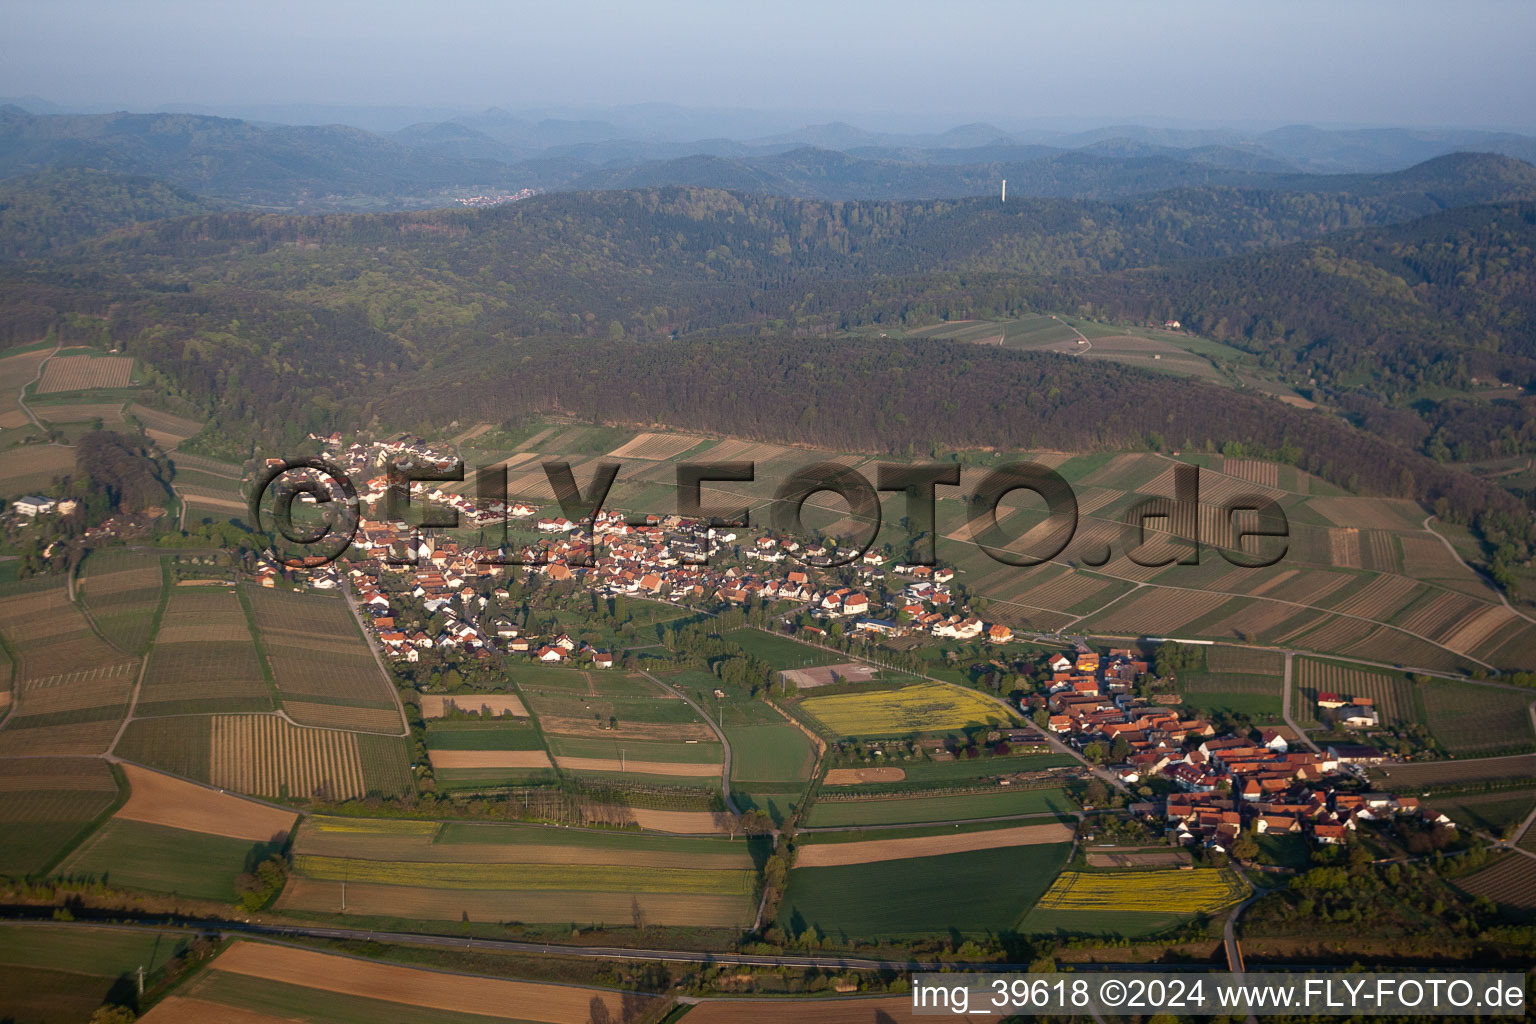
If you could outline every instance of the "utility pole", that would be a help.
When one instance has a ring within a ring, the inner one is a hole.
[[[144,994],[145,967],[141,964],[137,969],[137,989],[138,995],[141,999]]]
[[[627,770],[625,758],[625,752],[624,748],[621,748],[621,773],[626,772]]]

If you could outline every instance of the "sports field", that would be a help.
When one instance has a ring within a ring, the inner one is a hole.
[[[1012,717],[1002,706],[961,687],[940,683],[926,682],[894,690],[861,691],[806,699],[799,706],[832,734],[842,736],[896,736],[917,733],[950,732],[973,726],[999,725],[1012,721]]]

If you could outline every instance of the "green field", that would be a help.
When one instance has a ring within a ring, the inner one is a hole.
[[[1421,687],[1424,702],[1426,722],[1434,736],[1448,751],[1459,756],[1491,756],[1536,750],[1536,741],[1528,708],[1536,695],[1435,679]]]
[[[925,797],[901,797],[839,801],[820,800],[812,806],[803,824],[810,827],[819,827],[903,824],[1054,812],[1069,814],[1079,809],[1062,789],[1043,789],[1000,789],[995,792]]]
[[[694,743],[611,738],[598,736],[586,737],[553,735],[545,737],[550,753],[558,756],[602,759],[623,757],[629,760],[697,764],[720,764],[723,756],[721,744],[701,742]]]
[[[526,720],[500,721],[477,723],[458,720],[436,720],[426,726],[426,742],[429,749],[448,750],[532,750],[542,748],[542,743],[537,730]]]
[[[195,715],[154,719],[135,719],[128,724],[115,750],[116,755],[124,759],[205,783],[209,781],[211,746],[211,729],[209,716]]]
[[[725,635],[725,639],[737,644],[750,654],[780,670],[841,663],[849,660],[848,656],[836,652],[819,649],[778,634],[771,634],[758,629],[746,628],[733,631]]]
[[[0,924],[0,1006],[1,1020],[18,1024],[76,1024],[88,1020],[97,1007],[105,1002],[122,1003],[130,1001],[134,990],[133,973],[142,965],[150,978],[191,941],[181,932],[134,931],[45,924]]]
[[[502,1024],[529,1024],[522,1019],[498,1015],[494,1017],[413,1006],[398,1002],[353,996],[211,969],[176,994],[227,1006],[269,1014],[278,1019],[329,1024],[486,1024],[490,1019]]]
[[[111,886],[171,892],[187,897],[233,902],[236,898],[235,882],[238,875],[281,848],[269,843],[256,843],[129,820],[113,819],[69,856],[55,872],[62,877],[98,879]]]
[[[163,581],[161,560],[157,555],[131,552],[124,550],[107,550],[90,554],[82,564],[76,593],[103,636],[120,649],[133,653],[143,653],[151,640],[160,603]]]
[[[844,941],[883,937],[902,937],[958,931],[963,934],[1012,930],[1045,891],[1067,861],[1068,843],[969,852],[856,865],[792,870],[777,923],[795,936],[813,926],[820,934]]]
[[[1514,791],[1466,794],[1438,794],[1424,801],[1435,810],[1446,814],[1459,823],[1499,835],[1507,828],[1522,821],[1536,805],[1536,790]]]
[[[1019,930],[1025,934],[1065,937],[1111,936],[1126,938],[1138,938],[1151,936],[1183,924],[1192,919],[1189,915],[1140,911],[1107,912],[1050,910],[1035,908],[1026,915]]]
[[[4,761],[0,779],[0,830],[5,834],[0,846],[0,875],[22,877],[43,871],[88,833],[94,822],[105,815],[119,799],[117,781],[105,763],[95,759],[73,758],[30,758]]]

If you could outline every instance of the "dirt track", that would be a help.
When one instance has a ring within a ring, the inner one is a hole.
[[[517,1017],[556,1024],[585,1024],[603,1010],[612,1021],[628,1019],[624,1005],[625,997],[613,992],[567,986],[528,983],[448,974],[318,953],[299,949],[241,941],[234,944],[211,965],[213,969],[333,992],[439,1010],[502,1017],[515,1007]],[[645,1005],[650,997],[629,996]]]
[[[433,769],[508,768],[547,768],[551,766],[548,757],[543,750],[435,750],[428,752]]]
[[[114,817],[261,843],[288,833],[298,816],[294,813],[270,807],[232,795],[222,793],[124,762],[122,766],[131,788],[130,798]]]
[[[887,839],[840,843],[807,844],[800,849],[796,861],[796,867],[817,867],[840,866],[1018,846],[1070,842],[1074,833],[1072,828],[1059,822],[975,832],[896,839]]]

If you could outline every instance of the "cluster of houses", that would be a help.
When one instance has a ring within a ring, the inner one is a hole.
[[[1371,698],[1345,696],[1332,692],[1322,691],[1317,693],[1316,700],[1317,707],[1323,711],[1332,713],[1331,717],[1344,727],[1366,729],[1376,727],[1379,723],[1379,717]]]
[[[1195,845],[1226,854],[1244,829],[1258,835],[1305,835],[1318,845],[1343,845],[1359,823],[1406,817],[1455,829],[1454,822],[1445,814],[1424,807],[1417,798],[1374,792],[1344,792],[1328,787],[1301,786],[1284,795],[1269,799],[1248,800],[1197,793],[1171,795],[1166,802],[1165,814],[1175,839],[1186,845]]]
[[[878,551],[856,552],[766,535],[742,540],[732,531],[672,515],[632,518],[613,510],[600,511],[591,528],[525,502],[487,502],[435,485],[420,485],[428,502],[458,511],[461,522],[472,527],[511,521],[540,539],[517,550],[460,547],[454,542],[415,532],[403,524],[364,519],[349,551],[354,587],[366,594],[384,594],[386,580],[406,579],[411,593],[450,624],[440,636],[402,636],[387,627],[379,632],[390,656],[407,658],[427,647],[475,653],[493,648],[520,651],[526,639],[478,623],[477,611],[454,599],[475,578],[516,571],[560,581],[575,580],[602,595],[630,594],[655,600],[721,606],[792,602],[828,626],[836,620],[854,634],[885,637],[915,635],[1006,644],[1014,639],[1009,626],[987,623],[957,607],[950,586],[953,568],[896,564]],[[340,434],[312,436],[351,477],[367,481],[358,496],[378,517],[388,494],[388,464],[403,461],[431,468],[455,464],[454,453],[415,437],[402,436],[379,444],[345,444]],[[832,559],[853,560],[852,587],[824,579],[816,564]],[[343,584],[336,567],[319,567],[309,576],[309,584],[326,590]],[[549,662],[584,652],[536,646],[528,652]],[[265,564],[257,571],[270,586],[280,570]],[[400,575],[401,561],[414,571]],[[893,595],[883,603],[872,594]],[[497,563],[521,562],[517,569]]]
[[[1338,793],[1330,784],[1360,765],[1380,762],[1384,755],[1374,747],[1335,744],[1322,751],[1292,748],[1287,734],[1277,729],[1260,729],[1259,737],[1217,736],[1213,725],[1198,718],[1182,719],[1176,705],[1137,696],[1135,683],[1149,668],[1133,649],[1112,649],[1103,657],[1080,642],[1073,653],[1051,655],[1044,666],[1049,676],[1046,693],[1025,699],[1023,709],[1047,708],[1049,730],[1081,749],[1093,741],[1122,752],[1112,770],[1128,786],[1158,777],[1170,781],[1182,792],[1167,799],[1167,815],[1179,839],[1223,850],[1244,827],[1257,832],[1305,833],[1320,843],[1338,843],[1358,820],[1402,814],[1420,815],[1433,822],[1450,823],[1444,816],[1424,811],[1414,799],[1375,794]],[[1333,694],[1323,694],[1337,707],[1356,706]]]

